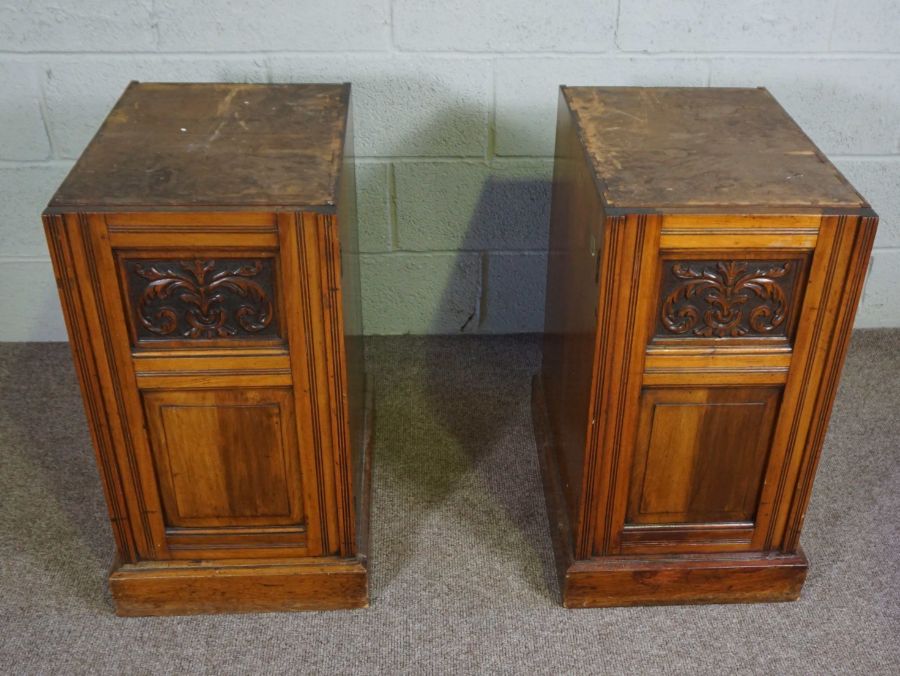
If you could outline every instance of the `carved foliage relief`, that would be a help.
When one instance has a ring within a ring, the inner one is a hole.
[[[199,258],[187,260],[165,260],[131,259],[124,262],[129,294],[137,336],[140,341],[165,339],[174,340],[273,337],[278,335],[273,288],[273,259],[212,259]]]
[[[787,336],[789,319],[800,259],[780,261],[746,260],[663,261],[661,298],[657,326],[657,337],[732,338],[762,336]]]

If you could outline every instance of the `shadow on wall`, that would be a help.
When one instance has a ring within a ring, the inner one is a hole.
[[[446,497],[447,503],[456,507],[454,522],[463,524],[479,546],[493,551],[509,568],[493,571],[477,571],[476,575],[505,577],[511,595],[522,592],[555,601],[556,580],[533,436],[520,422],[530,419],[530,381],[540,364],[539,340],[533,335],[518,341],[463,343],[437,339],[425,342],[423,387],[445,440],[446,456],[438,466],[442,471],[435,479],[435,458],[426,463],[424,477],[429,490]],[[463,334],[536,334],[543,331],[552,161],[497,157],[486,164],[464,165],[458,177],[436,172],[443,182],[434,186],[432,193],[438,204],[433,213],[443,215],[454,236],[454,268],[440,296],[431,332]],[[452,496],[459,489],[458,495],[479,495],[481,504],[471,505]],[[448,365],[447,359],[464,354],[468,362]]]
[[[458,246],[460,260],[467,254],[477,257],[479,267],[475,300],[467,314],[465,304],[456,316],[455,326],[460,333],[517,333],[542,331],[546,277],[546,252],[549,220],[550,178],[543,175],[550,162],[543,160],[510,160],[495,160],[488,166],[475,204]],[[454,307],[454,289],[447,287],[443,300],[447,306]],[[448,205],[448,212],[457,215],[452,205]]]

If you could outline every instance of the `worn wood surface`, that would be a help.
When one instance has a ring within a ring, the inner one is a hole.
[[[865,202],[765,89],[705,88],[566,87],[562,88],[580,138],[600,182],[603,199],[609,207],[656,210],[668,207],[856,208],[866,206]]]
[[[131,85],[43,218],[110,512],[120,565],[111,580],[119,611],[125,614],[354,607],[365,605],[365,532],[367,525],[368,466],[363,362],[360,348],[358,263],[342,253],[357,251],[355,196],[352,168],[352,138],[347,136],[348,86]],[[139,174],[160,162],[175,170],[156,187],[138,180]],[[207,148],[165,131],[173,124],[205,136]],[[308,566],[287,570],[280,563],[301,557],[320,560],[321,575]],[[226,160],[244,165],[233,171]]]
[[[49,204],[51,208],[145,208],[226,207],[246,209],[257,207],[312,207],[333,208],[337,199],[337,183],[343,159],[344,130],[348,108],[349,86],[332,84],[191,84],[134,82],[128,87]]]
[[[562,255],[549,255],[545,359],[535,409],[546,398],[547,430],[542,467],[566,606],[796,599],[805,574],[799,536],[878,219],[764,90],[732,90],[563,88],[559,116],[550,241]],[[583,476],[580,490],[571,489],[571,476]],[[592,276],[583,261],[596,260]]]

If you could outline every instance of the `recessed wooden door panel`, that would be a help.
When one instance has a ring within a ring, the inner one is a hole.
[[[243,390],[167,391],[145,393],[145,398],[152,452],[157,469],[167,527],[215,527],[300,525],[304,519],[299,463],[296,457],[296,435],[289,389],[247,389]]]
[[[645,389],[642,398],[638,436],[632,470],[626,525],[673,524],[705,524],[754,522],[781,389],[774,388],[723,388]]]

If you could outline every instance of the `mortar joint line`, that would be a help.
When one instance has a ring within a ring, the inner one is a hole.
[[[621,8],[622,0],[617,0],[616,8],[615,23],[613,27],[613,44],[616,51],[623,52],[623,51],[619,43],[619,29],[621,14]]]
[[[38,95],[38,108],[41,118],[43,128],[48,141],[49,157],[44,161],[49,161],[62,159],[58,155],[50,124],[46,93],[45,88],[45,83],[47,72],[42,68],[33,68],[31,74],[32,77],[37,77]]]
[[[480,272],[478,294],[476,302],[476,311],[477,327],[480,332],[487,320],[487,315],[489,310],[487,300],[488,296],[489,256],[487,251],[480,251]]]
[[[387,188],[388,192],[389,210],[389,235],[391,252],[400,251],[399,240],[399,229],[397,213],[397,193],[395,167],[392,161],[388,166],[388,184]]]

